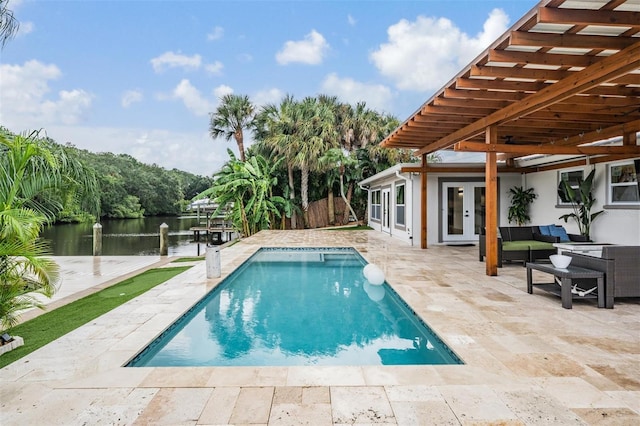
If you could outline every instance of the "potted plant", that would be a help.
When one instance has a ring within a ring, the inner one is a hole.
[[[508,211],[508,219],[509,223],[515,222],[519,227],[530,221],[530,217],[528,213],[530,205],[537,196],[534,192],[533,188],[526,189],[517,186],[509,189],[509,193],[511,200],[511,204]]]
[[[564,219],[565,223],[572,217],[578,225],[580,234],[587,238],[590,242],[590,231],[591,225],[594,219],[604,212],[602,210],[591,214],[591,210],[596,200],[592,194],[593,181],[595,173],[595,168],[589,174],[585,180],[578,179],[578,187],[574,189],[567,181],[561,181],[558,188],[558,194],[562,200],[568,201],[573,209],[573,213],[564,214],[558,218]]]

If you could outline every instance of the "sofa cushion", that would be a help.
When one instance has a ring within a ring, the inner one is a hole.
[[[552,236],[555,236],[560,238],[560,242],[567,242],[571,241],[564,227],[560,226],[554,226],[549,228]]]
[[[521,250],[528,251],[529,249],[529,245],[530,241],[525,240],[523,241],[504,241],[502,245],[502,250],[505,251],[523,251]]]
[[[550,250],[554,249],[554,248],[552,243],[534,240],[535,241],[528,241],[530,249],[533,250]]]

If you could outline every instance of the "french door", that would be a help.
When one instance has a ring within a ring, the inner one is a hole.
[[[442,206],[443,210],[442,233],[444,242],[469,241],[477,241],[485,222],[485,184],[482,182],[444,182],[442,190]]]

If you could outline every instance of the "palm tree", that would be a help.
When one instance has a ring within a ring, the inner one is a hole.
[[[256,137],[267,150],[284,157],[287,168],[289,205],[293,208],[291,216],[291,228],[296,230],[297,226],[296,214],[294,206],[295,194],[294,175],[295,157],[299,149],[300,143],[299,135],[296,130],[300,127],[299,119],[300,108],[292,95],[287,95],[281,102],[279,106],[273,104],[269,104],[263,107],[256,117],[255,123]]]
[[[42,257],[46,252],[46,247],[38,238],[44,225],[52,222],[64,206],[62,201],[74,196],[81,200],[88,200],[96,213],[99,200],[96,179],[79,161],[67,155],[64,149],[49,144],[45,141],[37,138],[37,132],[26,136],[12,136],[0,130],[0,325],[5,328],[11,327],[17,320],[17,312],[28,307],[41,307],[37,300],[27,293],[39,292],[48,296],[53,294],[58,278],[58,267],[52,260]]]
[[[227,94],[221,98],[221,102],[215,112],[210,115],[210,136],[215,139],[221,136],[228,142],[233,136],[238,146],[240,161],[245,162],[244,141],[243,129],[250,128],[253,124],[255,113],[255,107],[250,101],[248,96],[242,95]]]
[[[8,0],[0,0],[0,46],[4,47],[9,40],[15,36],[19,29],[19,23],[14,16],[12,11],[7,8]]]
[[[379,137],[385,128],[386,124],[380,115],[374,111],[367,108],[365,102],[358,102],[355,107],[348,105],[343,121],[340,123],[343,147],[349,152],[359,148],[366,148],[368,144],[380,141]]]
[[[340,195],[344,202],[348,210],[345,211],[343,223],[348,223],[349,211],[357,221],[357,216],[350,203],[350,193],[348,198],[345,194],[344,189],[345,177],[347,170],[351,171],[356,168],[358,161],[354,154],[350,154],[338,148],[331,148],[319,160],[325,167],[330,196],[328,202],[329,202],[330,218],[331,222],[335,220],[332,207],[333,201],[333,193],[332,188],[334,180],[338,177],[340,186]],[[349,173],[350,177],[354,173]],[[350,191],[352,184],[350,183]]]
[[[329,149],[339,147],[338,134],[336,130],[335,114],[331,106],[324,103],[319,102],[317,98],[307,97],[299,104],[300,112],[300,146],[294,160],[295,164],[301,171],[301,197],[303,214],[305,218],[305,224],[308,224],[308,206],[309,172],[318,171],[322,168],[319,159]]]

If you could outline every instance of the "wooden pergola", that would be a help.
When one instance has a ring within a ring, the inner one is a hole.
[[[486,193],[487,275],[497,275],[497,187],[498,161],[505,161],[504,171],[526,173],[576,165],[639,157],[640,151],[636,136],[640,128],[640,0],[543,0],[427,101],[382,142],[383,147],[414,149],[422,158],[421,166],[402,170],[422,173],[421,197],[422,213],[421,247],[426,249],[426,178],[431,169],[426,161],[426,154],[445,149],[486,153],[485,177]],[[519,165],[519,158],[535,154],[555,154],[582,155],[584,159],[563,164],[532,168]],[[619,136],[623,137],[621,144],[605,145],[594,143]]]

